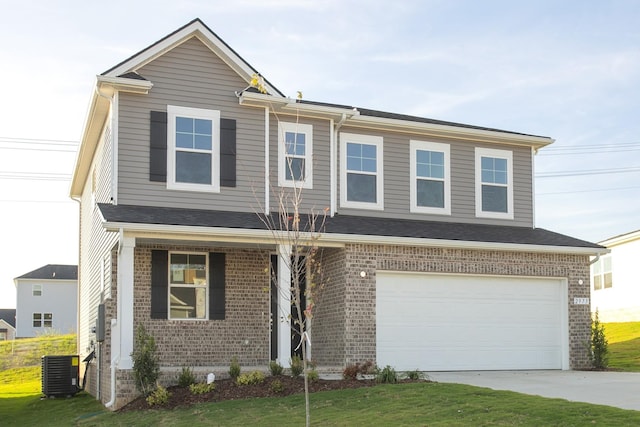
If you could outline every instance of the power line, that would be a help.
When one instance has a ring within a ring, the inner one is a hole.
[[[4,137],[0,136],[0,142],[17,143],[40,144],[45,144],[76,146],[79,144],[79,141],[69,140],[41,139],[19,138],[8,137]]]
[[[70,149],[55,149],[47,148],[25,147],[0,147],[0,150],[24,151],[28,151],[49,152],[57,152],[70,153],[74,154],[78,151],[74,149],[68,150]]]
[[[591,193],[593,192],[616,191],[621,191],[635,189],[640,189],[640,186],[633,186],[631,187],[620,187],[616,188],[598,189],[577,190],[542,193],[536,193],[536,196],[559,195],[564,194]]]
[[[640,172],[640,167],[629,167],[625,168],[596,169],[587,170],[579,171],[558,171],[543,173],[536,174],[536,178],[563,177],[570,177],[590,175],[612,174],[623,173],[629,173]]]
[[[34,180],[64,181],[67,181],[71,179],[71,174],[62,173],[40,172],[26,172],[10,171],[4,172],[0,171],[0,179]]]

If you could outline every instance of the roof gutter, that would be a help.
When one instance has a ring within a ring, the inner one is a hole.
[[[302,240],[324,247],[342,247],[350,243],[429,247],[457,249],[490,250],[521,252],[572,254],[594,256],[608,252],[607,248],[574,247],[492,242],[452,240],[390,236],[364,235],[336,233],[319,233],[312,235],[308,233],[301,233]],[[258,243],[272,244],[281,237],[270,230],[248,229],[217,227],[178,226],[174,225],[112,222],[105,221],[102,226],[109,231],[123,231],[136,237],[146,237],[156,239],[186,239],[204,241],[211,241],[214,236],[216,241],[254,244]]]

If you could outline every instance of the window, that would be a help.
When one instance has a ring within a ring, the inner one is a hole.
[[[341,206],[345,207],[383,210],[383,137],[344,133],[340,133],[341,147],[341,184],[340,188]]]
[[[0,329],[0,340],[7,340],[8,338],[8,330],[6,329]]]
[[[291,187],[297,185],[303,188],[312,188],[312,158],[313,130],[312,125],[286,122],[280,122],[278,129],[279,136],[278,151],[279,158],[278,169],[278,182],[280,186]]]
[[[32,295],[35,296],[42,296],[42,285],[40,284],[35,284],[33,285],[32,286]]]
[[[33,313],[33,327],[42,327],[42,314],[40,313]]]
[[[449,215],[451,211],[450,204],[450,152],[448,144],[418,141],[410,141],[411,150],[410,161],[411,186],[410,190],[411,206],[411,212],[439,214]]]
[[[52,313],[44,313],[44,317],[43,326],[51,328],[52,326]]]
[[[610,255],[604,255],[593,264],[593,282],[594,290],[599,290],[608,288],[612,288],[612,260]]]
[[[170,289],[169,294],[170,319],[206,319],[207,307],[208,278],[207,277],[207,254],[201,253],[184,253],[170,252],[169,279],[169,285]]]
[[[476,216],[490,218],[513,219],[513,185],[512,162],[512,151],[480,148],[476,148],[475,154],[476,166]]]
[[[171,106],[167,106],[168,117],[167,124],[167,148],[168,152],[167,173],[167,188],[172,189],[216,192],[220,192],[220,181],[219,177],[220,165],[220,112],[216,110],[209,110]]]

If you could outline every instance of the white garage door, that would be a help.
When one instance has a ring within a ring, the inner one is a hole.
[[[445,371],[450,370],[568,369],[566,294],[564,282],[558,279],[549,279],[386,272],[378,271],[376,284],[377,362],[379,366],[391,365],[399,370]]]

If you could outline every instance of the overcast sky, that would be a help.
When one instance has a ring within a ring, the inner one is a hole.
[[[478,0],[354,1],[347,0],[117,1],[0,1],[0,82],[0,209],[3,229],[0,252],[0,308],[15,307],[14,278],[47,264],[76,264],[78,260],[78,204],[68,198],[70,177],[96,75],[104,71],[198,17],[282,92],[292,97],[302,90],[305,99],[351,105],[551,137],[557,142],[536,155],[536,226],[594,242],[640,228],[640,1],[552,0],[548,1]]]

